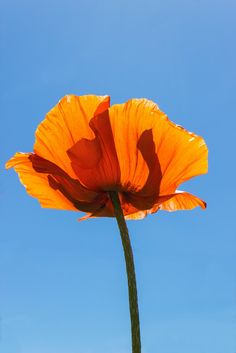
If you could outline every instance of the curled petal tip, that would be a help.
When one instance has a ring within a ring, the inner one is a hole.
[[[87,213],[86,215],[76,220],[79,222],[86,220],[89,220],[87,219],[92,218],[92,213]]]

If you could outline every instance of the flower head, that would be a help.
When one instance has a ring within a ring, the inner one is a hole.
[[[110,107],[110,100],[108,96],[97,96],[91,95],[83,96],[67,95],[47,114],[45,119],[39,126],[36,132],[36,139],[33,153],[16,153],[6,164],[6,168],[14,167],[27,191],[32,196],[38,199],[42,207],[71,210],[78,210],[88,213],[82,218],[105,216],[114,216],[114,211],[109,195],[109,191],[118,191],[124,215],[129,219],[138,219],[160,210],[174,211],[178,210],[191,209],[197,206],[206,207],[206,203],[197,197],[186,192],[178,191],[177,187],[185,181],[193,177],[207,172],[207,148],[203,139],[196,135],[171,122],[155,103],[146,99],[132,99],[123,104],[114,105]]]

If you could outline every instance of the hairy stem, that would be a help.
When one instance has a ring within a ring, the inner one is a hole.
[[[139,317],[138,302],[136,280],[134,262],[133,258],[133,254],[130,240],[128,230],[123,213],[120,203],[119,197],[117,192],[109,192],[109,193],[114,209],[115,215],[120,232],[124,253],[126,265],[126,269],[128,282],[129,300],[130,313],[131,323],[132,345],[132,353],[141,353],[141,347],[140,330]]]

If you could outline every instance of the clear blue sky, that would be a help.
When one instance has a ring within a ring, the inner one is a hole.
[[[35,129],[46,113],[65,94],[110,94],[114,103],[120,103],[132,97],[147,97],[157,102],[173,121],[204,137],[209,147],[209,174],[187,182],[182,188],[203,198],[208,204],[208,209],[172,213],[160,212],[143,220],[129,223],[135,258],[139,293],[143,353],[236,353],[236,339],[235,172],[235,75],[236,50],[235,43],[235,2],[231,0],[145,0],[94,1],[84,0],[21,0],[2,0],[0,4],[1,40],[0,48],[1,82],[1,182],[0,189],[1,211],[0,260],[0,353],[130,353],[130,339],[126,276],[121,244],[115,221],[107,218],[77,223],[78,213],[41,209],[37,201],[27,195],[14,171],[4,171],[4,162],[17,151],[32,151]]]

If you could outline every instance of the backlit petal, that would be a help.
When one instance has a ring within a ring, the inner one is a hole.
[[[29,159],[30,153],[16,153],[6,164],[6,169],[13,167],[18,174],[19,178],[21,182],[25,187],[28,194],[38,199],[42,207],[69,210],[77,210],[69,200],[68,200],[57,190],[52,189],[49,185],[47,175],[45,174],[38,173],[33,169],[31,161]]]
[[[15,171],[17,172],[22,183],[26,188],[27,192],[32,196],[38,199],[42,207],[51,208],[73,210],[78,210],[88,212],[94,212],[101,208],[105,203],[108,197],[104,194],[98,194],[92,191],[86,189],[75,179],[73,179],[60,168],[51,162],[36,155],[30,153],[26,154],[18,153],[6,163],[6,168],[14,167]]]
[[[47,114],[45,119],[38,127],[36,134],[36,139],[34,147],[34,152],[38,155],[54,163],[68,173],[71,177],[75,178],[76,175],[71,165],[71,161],[67,153],[67,151],[77,144],[76,143],[82,139],[92,140],[96,137],[89,125],[90,120],[96,115],[101,113],[107,109],[110,101],[108,96],[97,96],[91,95],[83,96],[67,95]],[[86,157],[82,154],[81,158],[85,161]],[[94,159],[99,158],[95,152]]]
[[[83,138],[76,143],[72,148],[67,151],[69,158],[70,158],[72,167],[78,179],[89,189],[99,191],[105,191],[114,190],[119,187],[120,179],[120,170],[113,138],[108,111],[106,111],[91,119],[89,124],[95,136],[92,140],[85,138]]]
[[[156,147],[156,152],[161,168],[162,176],[160,188],[160,195],[163,195],[173,193],[180,184],[195,176],[207,173],[208,167],[208,152],[207,147],[202,137],[196,135],[173,123],[164,115],[162,117],[157,119],[157,123],[153,130],[154,139]]]
[[[120,174],[121,191],[128,192],[126,196],[137,208],[142,209],[150,208],[156,200],[159,194],[159,188],[161,177],[161,168],[156,153],[156,149],[152,130],[158,118],[162,114],[156,105],[151,101],[144,99],[133,99],[124,104],[118,104],[113,106],[109,109],[109,113],[120,169]]]
[[[159,195],[164,195],[174,193],[178,185],[196,175],[207,173],[207,148],[203,139],[196,135],[171,122],[163,112],[151,101],[144,99],[132,99],[126,103],[112,106],[109,111],[112,129],[121,172],[121,185],[124,191],[127,192],[126,199],[140,210],[150,209],[158,200]]]
[[[155,213],[160,210],[164,210],[172,212],[172,211],[183,210],[190,210],[195,208],[199,206],[203,209],[207,208],[206,207],[206,203],[202,200],[196,196],[189,193],[177,190],[175,194],[162,196],[156,204],[150,209],[145,211],[141,211],[137,210],[137,212],[126,215],[125,219],[129,220],[133,220],[142,219],[148,215],[148,214],[152,214]]]
[[[199,206],[203,209],[207,208],[206,207],[206,203],[202,200],[196,196],[186,192],[180,191],[176,191],[176,193],[171,197],[167,200],[160,204],[159,209],[162,210],[170,211],[183,210],[190,210],[198,206]]]

